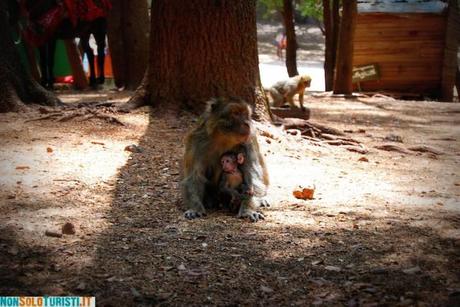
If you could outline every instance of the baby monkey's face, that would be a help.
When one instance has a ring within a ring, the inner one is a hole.
[[[226,155],[221,158],[221,162],[222,168],[224,172],[234,172],[237,168],[237,164],[236,157],[230,155]]]

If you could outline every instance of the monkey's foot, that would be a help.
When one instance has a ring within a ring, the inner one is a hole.
[[[191,210],[187,210],[184,215],[186,219],[193,219],[202,217],[206,215],[206,213],[204,212],[200,212],[193,210],[189,209]]]
[[[259,202],[260,206],[260,207],[265,208],[270,207],[270,203],[264,198],[262,198],[262,200],[261,198]]]
[[[246,211],[241,213],[240,213],[236,216],[239,218],[249,218],[252,222],[256,222],[264,219],[264,215],[262,213],[254,211]]]

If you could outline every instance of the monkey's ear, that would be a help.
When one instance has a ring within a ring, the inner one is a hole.
[[[212,113],[212,112],[216,111],[221,102],[218,98],[212,98],[207,102],[207,106],[206,110],[208,113]]]

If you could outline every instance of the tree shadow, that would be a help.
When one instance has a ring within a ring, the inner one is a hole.
[[[390,304],[423,302],[436,305],[448,302],[449,287],[459,283],[457,272],[460,267],[458,242],[443,238],[430,228],[408,226],[406,221],[397,216],[388,217],[386,222],[373,216],[351,213],[343,215],[338,227],[336,216],[316,214],[316,223],[301,225],[270,219],[270,211],[289,210],[285,208],[269,209],[267,222],[253,223],[238,219],[225,212],[210,212],[206,218],[190,221],[183,219],[178,184],[182,151],[182,137],[190,127],[191,118],[187,115],[177,119],[167,116],[152,115],[148,128],[140,143],[141,153],[134,153],[128,163],[120,170],[118,182],[111,207],[106,216],[110,226],[103,230],[97,238],[96,255],[92,266],[84,268],[78,277],[89,285],[82,294],[96,295],[98,305],[282,305],[340,304],[359,305],[369,303]],[[307,210],[297,213],[308,220],[314,212]],[[367,221],[365,226],[354,227],[354,221]]]
[[[226,212],[210,212],[207,217],[192,221],[184,220],[180,204],[179,185],[181,159],[183,152],[183,137],[193,124],[194,118],[188,114],[182,114],[178,117],[155,110],[156,114],[151,115],[148,127],[139,144],[140,152],[133,153],[128,161],[119,171],[117,182],[108,211],[96,207],[94,214],[103,215],[104,222],[96,232],[72,243],[72,249],[30,247],[18,240],[14,231],[4,227],[0,236],[2,251],[0,270],[1,295],[75,295],[96,296],[98,306],[203,305],[363,305],[367,304],[390,305],[404,304],[453,305],[458,302],[460,252],[458,240],[443,237],[434,229],[422,224],[417,226],[407,217],[418,216],[415,210],[400,216],[396,211],[382,218],[370,212],[366,214],[351,212],[327,215],[321,207],[287,207],[276,204],[267,211],[267,220],[257,223],[241,220]],[[455,230],[460,227],[459,216],[452,213],[433,211],[432,217],[443,221]],[[275,215],[284,215],[289,211],[295,212],[296,220],[276,219]],[[82,264],[76,265],[74,259],[90,258]]]

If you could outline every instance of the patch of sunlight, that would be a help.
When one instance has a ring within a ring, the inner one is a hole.
[[[262,85],[265,87],[269,87],[278,81],[287,79],[288,77],[287,70],[284,61],[278,60],[273,60],[272,58],[261,55],[259,58],[259,66]],[[298,71],[300,75],[307,74],[312,77],[311,87],[308,89],[311,91],[325,91],[324,82],[324,71],[323,64],[319,62],[304,62],[298,61]]]
[[[0,189],[6,191],[18,190],[19,186],[22,192],[40,195],[65,185],[75,184],[92,186],[99,183],[114,180],[119,169],[126,164],[132,153],[124,150],[127,145],[138,144],[139,140],[145,132],[147,125],[137,128],[137,136],[126,139],[115,139],[110,136],[100,136],[96,138],[89,136],[81,137],[75,134],[67,134],[57,139],[51,140],[37,141],[27,144],[10,144],[6,147],[0,149]]]

